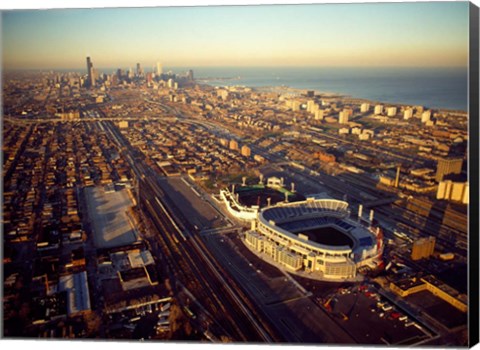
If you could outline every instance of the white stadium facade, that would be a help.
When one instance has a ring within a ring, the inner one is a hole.
[[[220,191],[220,197],[227,209],[229,213],[238,219],[248,221],[253,220],[257,217],[259,210],[260,206],[253,206],[249,207],[240,203],[238,199],[238,195],[235,194],[234,189],[231,191],[227,188]]]
[[[332,199],[320,199],[308,198],[304,201],[288,203],[284,202],[273,206],[264,207],[256,213],[256,218],[252,220],[252,227],[245,235],[245,244],[258,255],[268,261],[281,266],[290,271],[303,274],[307,277],[326,280],[355,280],[359,269],[367,267],[374,269],[382,264],[383,242],[382,234],[380,230],[351,219],[348,202]]]

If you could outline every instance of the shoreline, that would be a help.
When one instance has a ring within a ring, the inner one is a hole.
[[[250,86],[242,84],[234,85],[221,85],[208,83],[209,79],[200,78],[195,81],[200,82],[199,85],[206,85],[210,87],[222,87],[220,88],[237,87],[249,88],[254,91],[261,92],[269,92],[282,93],[277,90],[301,94],[307,91],[313,91],[315,96],[330,98],[349,99],[360,101],[363,103],[368,103],[372,105],[379,104],[398,107],[410,107],[421,106],[426,109],[448,114],[463,114],[468,118],[468,110],[462,110],[436,107],[432,107],[425,105],[400,103],[398,102],[389,102],[367,99],[368,98],[357,97],[346,94],[334,92],[329,92],[305,88],[296,88],[284,85],[275,86],[271,85],[259,86]],[[210,80],[217,82],[221,79],[228,80],[234,80],[237,78],[219,78]]]

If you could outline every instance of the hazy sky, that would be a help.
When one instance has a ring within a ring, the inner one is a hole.
[[[468,2],[435,2],[431,3],[402,3],[258,6],[144,8],[134,9],[103,9],[8,11],[2,12],[2,48],[4,68],[85,68],[85,56],[91,56],[95,67],[134,67],[138,61],[145,67],[152,67],[158,60],[165,66],[380,66],[467,66],[468,54]]]

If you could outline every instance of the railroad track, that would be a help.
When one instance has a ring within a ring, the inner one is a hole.
[[[237,341],[265,341],[257,329],[249,322],[245,314],[246,310],[241,310],[241,304],[228,298],[228,286],[220,281],[218,276],[215,272],[215,267],[206,255],[198,252],[201,248],[197,238],[180,235],[167,215],[162,214],[162,209],[154,204],[157,198],[153,195],[154,191],[148,191],[145,195],[145,206],[159,232],[164,252],[168,259],[170,269],[174,272],[176,279],[186,286],[203,303],[210,314],[215,315],[218,327],[224,330],[223,334]]]

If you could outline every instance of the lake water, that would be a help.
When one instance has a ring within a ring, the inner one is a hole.
[[[287,86],[292,88],[314,90],[321,92],[336,93],[376,101],[413,105],[422,105],[429,108],[440,108],[466,111],[468,102],[468,68],[316,68],[266,68],[222,67],[216,68],[198,67],[194,69],[195,79],[208,78],[207,84],[218,86],[242,85],[252,87],[277,86]]]

